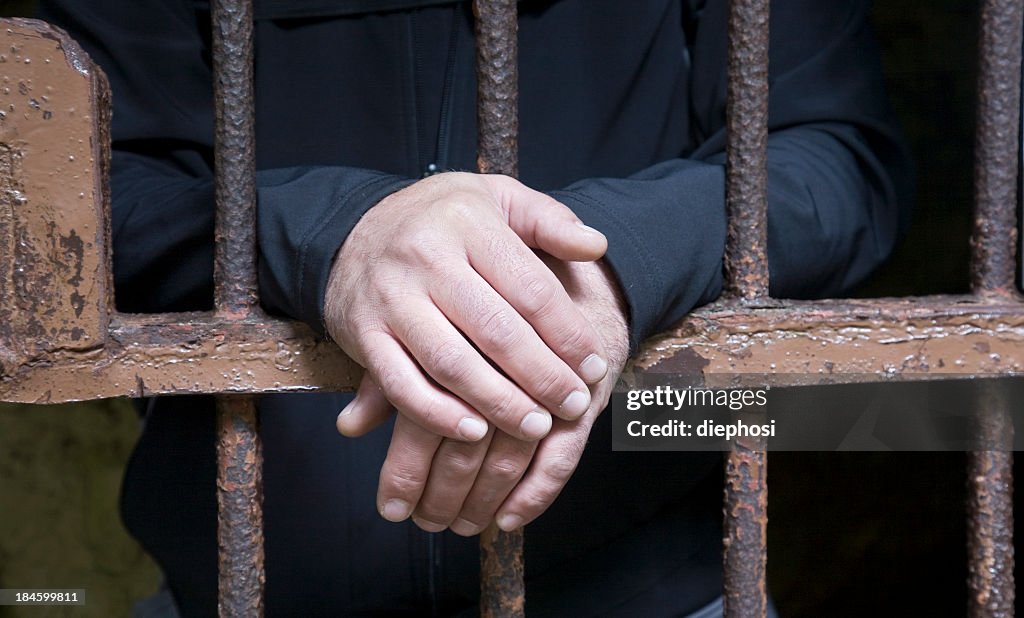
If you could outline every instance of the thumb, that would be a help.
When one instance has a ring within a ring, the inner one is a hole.
[[[377,427],[391,416],[393,409],[390,403],[385,397],[383,392],[372,379],[368,371],[363,374],[356,396],[339,414],[336,421],[336,427],[339,433],[348,437],[358,437]]]
[[[500,201],[508,219],[508,224],[527,246],[541,250],[561,260],[585,262],[600,259],[607,250],[607,239],[602,233],[585,225],[567,206],[547,195],[529,188],[509,177],[492,177],[497,187]]]

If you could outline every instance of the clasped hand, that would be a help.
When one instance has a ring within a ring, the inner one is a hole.
[[[496,516],[499,526],[509,531],[531,520],[548,508],[576,466],[592,424],[606,403],[626,355],[626,327],[620,295],[606,268],[597,262],[607,248],[605,236],[583,225],[567,207],[504,176],[447,173],[423,180],[382,200],[363,217],[340,249],[329,279],[324,315],[329,334],[366,372],[352,403],[338,417],[338,428],[344,435],[359,436],[387,419],[393,405],[399,412],[378,491],[378,508],[384,517],[395,522],[411,516],[425,530],[477,534]],[[552,257],[542,260],[533,248]]]

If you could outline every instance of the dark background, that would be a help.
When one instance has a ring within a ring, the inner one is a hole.
[[[965,455],[956,453],[773,453],[769,463],[769,581],[782,616],[963,616],[966,610],[965,491]],[[0,586],[88,587],[91,597],[85,612],[76,607],[73,616],[127,614],[126,601],[154,587],[155,570],[118,527],[116,511],[117,475],[129,451],[137,426],[125,402],[46,407],[0,406]],[[861,292],[864,297],[967,292],[977,11],[975,2],[959,0],[890,0],[876,2],[874,13],[893,103],[904,125],[917,165],[917,201],[912,231],[893,259]],[[25,14],[31,2],[0,0],[0,15]],[[20,616],[10,608],[0,608],[0,616]]]

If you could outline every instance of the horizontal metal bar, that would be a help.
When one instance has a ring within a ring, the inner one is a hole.
[[[719,302],[694,312],[673,329],[645,344],[633,361],[636,370],[714,375],[763,374],[776,385],[785,385],[890,379],[896,375],[917,379],[933,375],[1000,375],[1024,373],[1024,305],[1015,301],[989,302],[961,296],[937,296],[920,298],[872,300],[772,301],[770,306],[751,308],[736,302]],[[53,350],[16,365],[0,379],[0,401],[53,403],[106,397],[201,393],[252,393],[353,390],[363,371],[331,342],[318,339],[305,324],[258,318],[237,322],[222,320],[211,314],[115,315],[106,345],[89,350]]]

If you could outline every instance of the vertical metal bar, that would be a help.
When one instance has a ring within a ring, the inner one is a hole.
[[[477,106],[478,136],[478,167],[480,172],[516,176],[518,172],[518,99],[517,9],[516,0],[475,0],[473,5],[476,23],[478,97]]]
[[[478,168],[481,173],[494,173],[516,176],[518,172],[518,107],[517,0],[474,0],[473,7],[476,23],[478,97],[477,109],[478,127]],[[523,530],[503,533],[493,524],[480,536],[481,588],[480,613],[485,618],[523,616],[525,611],[523,544]]]
[[[971,242],[971,286],[976,294],[1014,294],[1017,234],[1016,208],[1017,202],[1022,45],[1024,26],[1024,0],[983,0],[981,8],[977,122],[975,149],[975,216]],[[1012,450],[994,450],[970,452],[968,459],[968,614],[973,617],[1008,617],[1014,614],[1014,575],[1012,484]],[[983,384],[979,402],[980,438],[988,443],[1012,436],[1012,426],[1007,419],[1008,403],[997,383]]]
[[[1024,20],[1024,0],[983,0],[980,29],[977,125],[975,147],[975,216],[971,244],[972,255],[971,274],[972,289],[976,293],[1013,293],[1017,232],[1016,217],[1021,77],[1022,27]]]
[[[256,262],[255,214],[256,207],[253,60],[253,16],[251,0],[215,0],[212,4],[214,88],[216,120],[215,163],[216,175],[216,247],[214,273],[215,283],[215,305],[218,313],[226,317],[241,318],[254,311],[258,304]]]
[[[218,396],[218,467],[217,492],[219,513],[218,526],[219,568],[219,615],[234,617],[258,617],[263,615],[263,594],[265,575],[262,536],[262,455],[258,432],[255,399],[252,395]]]
[[[767,492],[766,488],[767,458],[763,439],[738,439],[728,455],[726,466],[724,546],[724,616],[731,618],[749,618],[766,615],[767,602],[766,573]]]
[[[729,25],[727,113],[726,207],[728,222],[725,262],[727,294],[750,300],[767,296],[769,283],[767,255],[767,169],[769,0],[730,0]]]
[[[242,319],[258,311],[256,260],[254,95],[253,76],[253,13],[251,0],[214,0],[211,5],[213,50],[215,125],[215,147],[216,243],[214,272],[216,313],[228,319]],[[254,397],[221,395],[217,399],[218,431],[218,478],[219,612],[221,616],[262,616],[265,579],[262,516],[262,457],[256,405]]]
[[[728,294],[747,301],[767,297],[769,286],[767,259],[767,173],[769,0],[730,0],[728,57],[726,199],[728,224],[725,262]],[[735,441],[726,463],[724,546],[724,615],[730,618],[766,616],[767,455],[763,439]]]
[[[978,426],[977,439],[985,450],[970,453],[968,460],[968,565],[969,577],[968,614],[972,617],[1008,618],[1014,615],[1015,590],[1013,572],[1014,564],[1012,494],[1013,426],[1008,413],[1009,400],[1004,383],[996,380],[981,380],[976,383],[978,388],[977,411]]]

